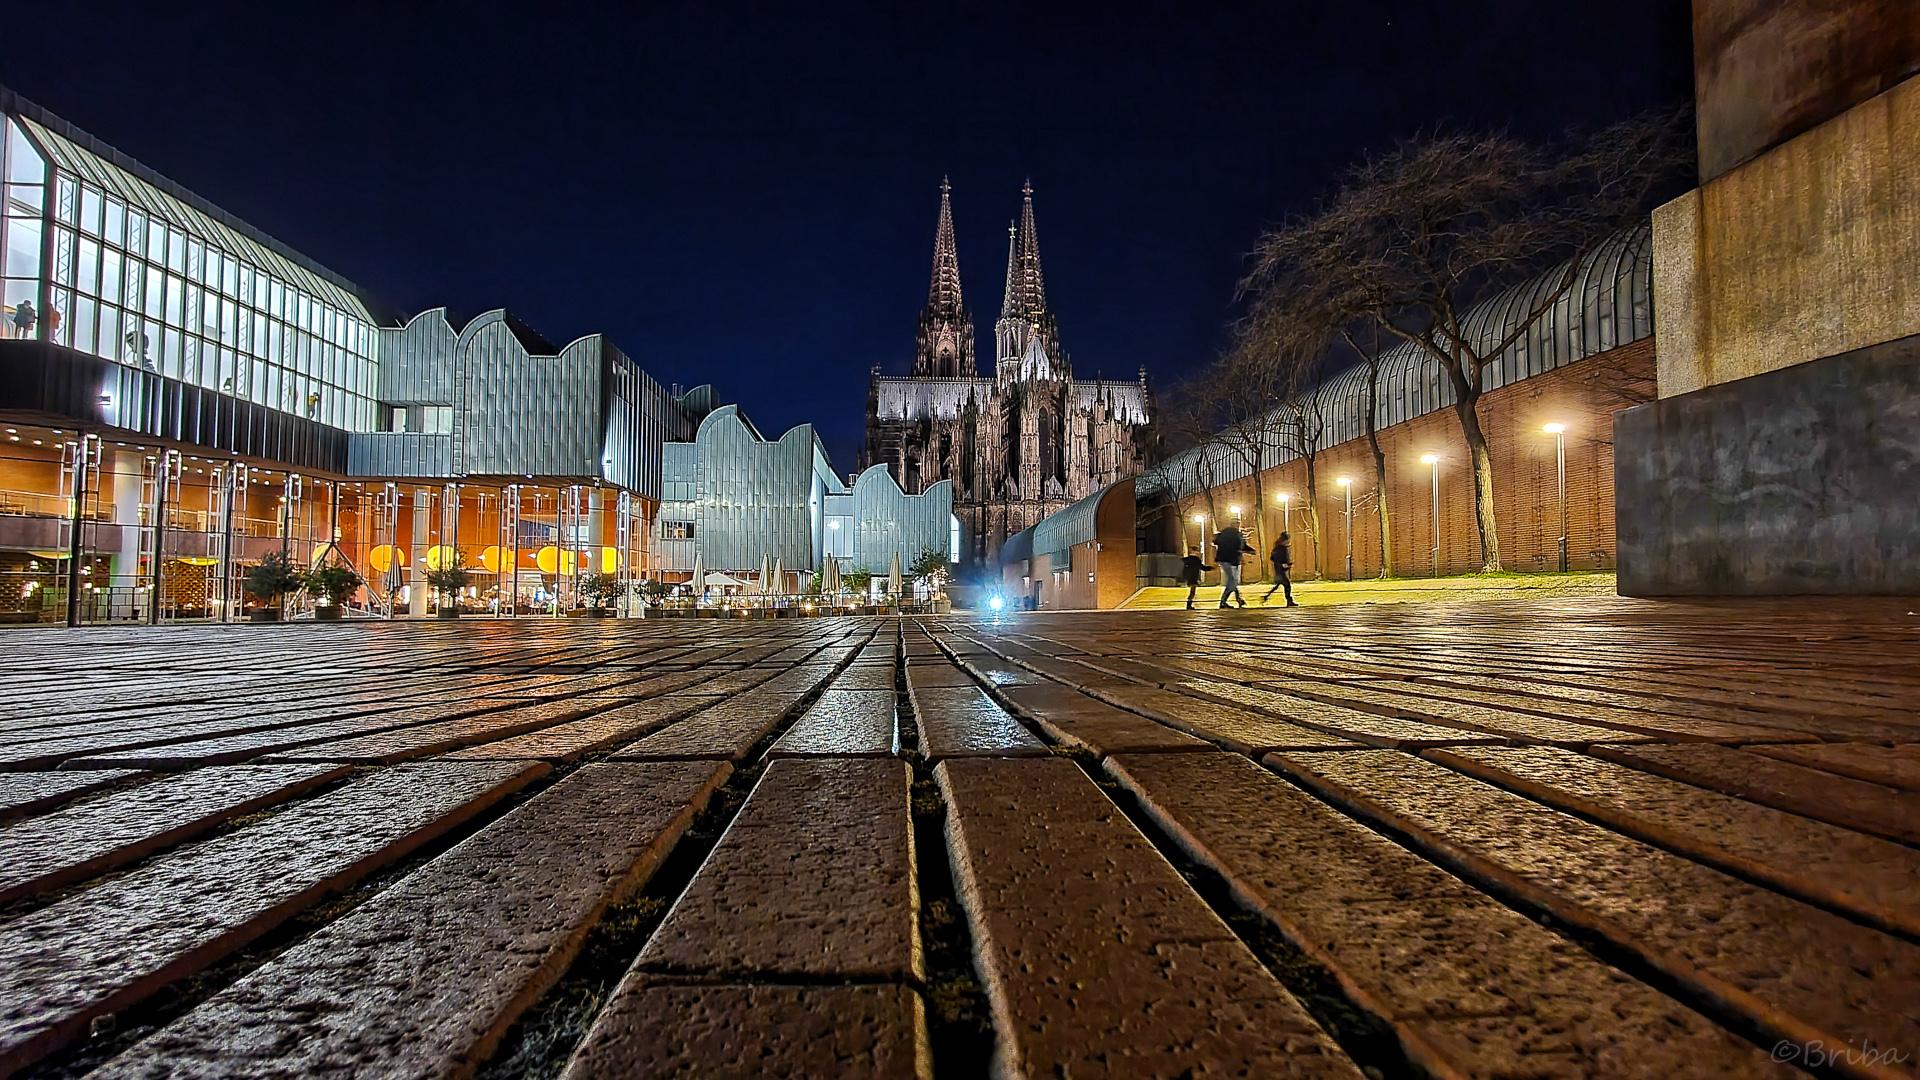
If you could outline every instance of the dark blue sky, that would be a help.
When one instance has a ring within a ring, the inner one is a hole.
[[[1263,224],[1307,207],[1356,156],[1436,124],[1498,126],[1541,137],[1691,97],[1688,6],[1678,0],[1339,3],[973,6],[947,3],[583,5],[70,5],[39,8],[0,34],[0,81],[409,312],[442,303],[468,314],[503,304],[556,342],[601,330],[663,382],[713,382],[770,436],[799,421],[818,424],[841,471],[853,468],[871,366],[904,374],[926,290],[940,176],[951,175],[962,273],[987,366],[1004,273],[1005,228],[1031,175],[1049,294],[1077,373],[1128,377],[1143,363],[1162,386],[1208,360],[1220,346],[1241,261]]]

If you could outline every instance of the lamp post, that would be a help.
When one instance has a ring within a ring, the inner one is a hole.
[[[1433,543],[1431,548],[1434,578],[1440,576],[1440,526],[1438,456],[1433,454],[1425,454],[1421,458],[1422,463],[1429,465],[1431,473],[1431,506],[1433,521]]]
[[[1345,491],[1346,557],[1346,579],[1351,582],[1353,577],[1352,493],[1351,489],[1352,481],[1347,477],[1340,477],[1337,482]]]
[[[1568,527],[1566,489],[1565,424],[1556,422],[1544,425],[1544,431],[1555,436],[1556,443],[1558,504],[1559,511],[1558,566],[1561,573],[1568,572]]]
[[[1283,508],[1283,531],[1290,533],[1290,494],[1283,493],[1277,495],[1277,499],[1281,504]]]
[[[1202,552],[1202,557],[1204,560],[1204,555],[1206,540],[1204,527],[1206,518],[1204,514],[1194,514],[1192,518],[1193,522],[1199,527],[1199,546]]]

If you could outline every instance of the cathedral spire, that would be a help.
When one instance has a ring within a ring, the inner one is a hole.
[[[957,251],[950,205],[950,184],[944,176],[940,186],[941,198],[937,227],[928,308],[948,317],[956,317],[964,308],[957,259]]]
[[[928,303],[920,317],[912,375],[918,377],[955,378],[976,376],[972,319],[963,301],[950,201],[950,182],[943,176]]]
[[[1029,179],[1022,187],[1023,203],[1017,224],[1010,226],[1007,275],[1002,314],[996,325],[996,372],[1002,380],[1027,377],[1021,373],[1033,371],[1032,346],[1036,340],[1048,362],[1040,366],[1061,378],[1071,376],[1059,345],[1055,320],[1047,305],[1039,255],[1033,207],[1033,188]]]

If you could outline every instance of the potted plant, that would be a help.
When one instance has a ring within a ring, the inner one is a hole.
[[[301,588],[305,581],[305,575],[296,567],[286,552],[272,552],[249,571],[243,583],[243,592],[260,603],[250,613],[251,621],[262,622],[280,621],[282,615],[281,602],[284,596]]]
[[[323,602],[314,608],[314,618],[320,621],[336,621],[342,619],[344,601],[365,583],[363,578],[343,561],[316,567],[305,575],[304,583],[308,592]]]
[[[590,575],[579,585],[579,592],[582,598],[590,600],[591,604],[586,613],[590,617],[609,617],[613,612],[603,605],[620,597],[626,587],[615,574],[601,572]]]
[[[471,583],[472,573],[465,568],[466,555],[464,551],[456,549],[450,562],[436,569],[430,569],[426,575],[426,583],[440,598],[437,616],[444,619],[458,618],[460,613],[457,598],[459,591]]]

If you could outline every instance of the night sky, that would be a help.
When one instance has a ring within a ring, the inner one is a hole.
[[[650,7],[541,5],[58,5],[10,16],[0,42],[0,81],[408,312],[444,304],[465,315],[503,304],[556,343],[600,330],[663,383],[714,383],[770,436],[806,420],[818,425],[841,472],[854,467],[870,367],[905,374],[926,289],[941,176],[951,175],[962,274],[983,368],[990,371],[1009,223],[1031,176],[1048,292],[1077,375],[1129,378],[1143,364],[1162,387],[1215,356],[1232,315],[1232,286],[1263,224],[1308,208],[1356,156],[1437,124],[1504,128],[1539,138],[1691,99],[1688,6],[1676,0],[1337,3],[1026,6],[683,3]]]

